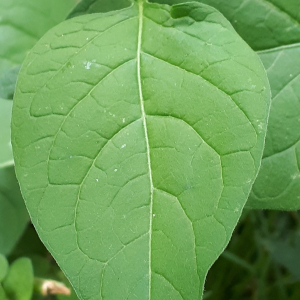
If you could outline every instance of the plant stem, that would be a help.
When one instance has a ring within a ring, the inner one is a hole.
[[[61,294],[66,295],[70,295],[71,293],[70,289],[66,287],[63,283],[49,279],[35,278],[34,281],[34,291],[39,294],[44,296],[51,295]]]

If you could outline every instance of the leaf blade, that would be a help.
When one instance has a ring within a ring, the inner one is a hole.
[[[3,99],[0,98],[0,108],[1,106],[0,115],[0,123],[2,130],[0,137],[0,169],[7,166],[10,166],[14,164],[13,159],[11,141],[11,131],[10,127],[12,110],[12,101],[7,100]]]
[[[297,86],[299,86],[299,71],[295,62],[299,61],[299,54],[300,48],[299,44],[267,50],[259,54],[266,67],[271,86],[273,96],[271,108],[266,142],[261,169],[252,189],[247,205],[249,208],[260,209],[296,210],[300,208],[299,193],[299,142],[300,138],[299,133],[300,126],[299,119],[300,108],[298,99],[299,99],[300,92]]]
[[[255,0],[251,1],[245,0],[236,0],[228,2],[220,0],[196,0],[202,3],[212,6],[220,11],[232,24],[235,29],[254,50],[264,50],[276,47],[300,42],[300,19],[299,14],[297,14],[299,4],[297,0],[291,0],[287,1],[283,0]],[[188,1],[176,0],[149,0],[152,2],[156,2],[170,5]]]
[[[33,280],[34,278],[32,264],[29,258],[20,258],[14,261],[10,267],[7,275],[3,282],[3,287],[5,292],[10,299],[17,300],[30,300],[32,296],[33,290]]]
[[[29,220],[29,216],[25,207],[18,183],[15,176],[15,172],[13,167],[8,167],[0,169],[0,216],[2,221],[0,225],[0,253],[6,255],[10,254],[23,232]]]
[[[131,1],[129,0],[117,0],[119,1],[113,0],[84,0],[79,3],[70,14],[68,17],[69,18],[75,17],[81,15],[91,13],[107,12],[121,9],[126,8],[131,5]]]
[[[6,277],[9,266],[7,261],[6,257],[1,254],[0,255],[0,264],[1,268],[0,275],[0,282],[2,282],[5,277]]]
[[[20,132],[14,129],[14,148],[16,161],[20,161],[23,155],[26,166],[18,166],[18,175],[33,220],[42,238],[72,282],[81,282],[75,287],[81,298],[144,299],[160,299],[171,293],[175,299],[201,299],[207,270],[226,246],[237,220],[258,168],[263,146],[268,108],[268,85],[263,68],[256,56],[235,33],[229,23],[213,9],[201,4],[190,4],[171,7],[139,2],[127,10],[72,19],[49,32],[35,48],[22,68],[16,100],[18,104],[27,106],[27,117],[15,105],[12,128],[20,128],[20,120],[26,119]],[[65,100],[57,101],[57,91],[58,86]],[[166,36],[170,44],[164,47],[159,47]],[[61,62],[55,65],[39,63],[54,60]],[[44,49],[50,45],[55,51],[45,54]],[[37,124],[46,131],[31,131]],[[33,151],[26,155],[22,149],[28,147]],[[26,132],[26,139],[16,139]],[[258,107],[249,101],[248,93]],[[170,56],[170,48],[178,55]],[[234,123],[228,115],[234,113]],[[216,110],[217,118],[211,116]],[[249,139],[243,138],[242,131]]]

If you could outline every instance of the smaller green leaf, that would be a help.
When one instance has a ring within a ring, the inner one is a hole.
[[[82,0],[75,8],[68,17],[69,18],[70,18],[81,15],[93,13],[102,13],[121,9],[125,8],[129,6],[131,2],[130,0]]]
[[[0,236],[0,253],[5,255],[9,254],[19,239],[25,228],[28,222],[29,218],[19,187],[18,183],[16,179],[13,166],[8,168],[0,169]]]
[[[4,73],[2,77],[0,79],[0,98],[9,99],[13,99],[14,92],[17,78],[20,69],[20,65],[18,65],[14,67],[5,72]]]
[[[262,163],[258,176],[253,186],[247,205],[248,208],[257,209],[265,209],[296,210],[300,209],[300,71],[299,67],[300,63],[300,44],[295,44],[266,51],[260,52],[260,57],[266,69],[270,82],[273,97],[271,107],[266,141]]]
[[[0,300],[6,300],[7,298],[5,294],[5,292],[1,284],[0,285]]]
[[[8,268],[8,263],[6,257],[1,254],[0,255],[0,281],[1,283],[7,274]]]
[[[13,159],[11,143],[11,132],[10,125],[11,121],[12,105],[12,101],[6,100],[0,98],[0,129],[1,127],[0,136],[0,168],[11,165],[13,165]]]
[[[25,0],[1,0],[0,5],[0,79],[4,74],[4,73],[13,67],[21,64],[26,56],[27,53],[40,38],[51,28],[64,20],[77,3],[77,0]]]
[[[233,0],[229,1],[219,0],[195,0],[197,1],[212,6],[221,12],[232,24],[235,29],[248,44],[255,50],[263,50],[271,48],[300,42],[300,25],[299,0]],[[166,4],[176,4],[184,2],[190,2],[190,0],[148,0],[151,2]]]
[[[31,261],[27,258],[20,258],[14,262],[11,266],[5,279],[3,282],[3,287],[7,295],[10,300],[30,300],[32,296],[33,288],[33,281],[34,279],[33,274],[33,270]]]

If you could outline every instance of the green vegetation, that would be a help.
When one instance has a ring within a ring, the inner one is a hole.
[[[78,299],[70,286],[69,279],[80,299],[199,300],[236,299],[255,300],[300,299],[299,247],[300,167],[300,16],[297,12],[297,0],[248,1],[236,0],[229,3],[217,0],[191,2],[175,0],[122,0],[117,1],[99,0],[66,1],[4,0],[0,5],[0,39],[5,45],[0,51],[0,122],[2,129],[0,143],[0,299]],[[10,143],[10,121],[13,136]],[[15,170],[21,189],[21,195],[15,175]]]

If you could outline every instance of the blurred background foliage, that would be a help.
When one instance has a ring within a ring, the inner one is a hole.
[[[245,210],[239,223],[226,250],[212,267],[208,274],[206,286],[206,295],[205,299],[217,300],[217,299],[240,300],[276,300],[282,299],[295,300],[300,299],[300,218],[299,212],[257,211]]]

